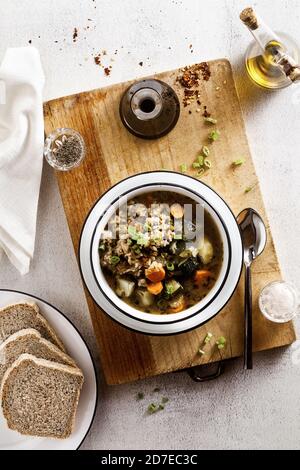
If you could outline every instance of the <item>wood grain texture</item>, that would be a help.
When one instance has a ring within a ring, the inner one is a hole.
[[[144,141],[129,134],[123,126],[119,117],[119,104],[122,94],[130,82],[50,101],[44,105],[46,134],[58,127],[70,127],[79,131],[84,137],[87,147],[87,156],[81,167],[68,173],[56,173],[74,247],[77,253],[81,227],[90,208],[105,190],[127,176],[148,170],[167,169],[177,170],[181,162],[192,163],[206,141],[210,128],[203,122],[202,113],[196,113],[197,103],[181,110],[181,116],[175,129],[168,135],[156,141]],[[270,232],[260,189],[248,145],[240,105],[236,92],[230,64],[226,59],[210,62],[212,77],[208,82],[201,82],[201,103],[207,105],[210,113],[218,118],[218,128],[222,134],[220,140],[214,143],[211,155],[213,169],[203,177],[203,181],[213,187],[228,203],[236,215],[244,208],[251,206],[263,216],[268,228],[268,242],[265,252],[253,265],[253,347],[256,352],[290,344],[295,340],[295,331],[292,323],[281,325],[270,323],[259,313],[257,301],[260,290],[270,281],[282,278],[272,237]],[[151,337],[131,332],[113,322],[97,307],[87,293],[88,304],[96,336],[99,344],[103,370],[108,384],[119,384],[196,365],[243,355],[243,284],[242,279],[234,295],[223,311],[214,319],[204,326],[185,334],[169,337]],[[217,337],[223,334],[228,340],[228,346],[221,352],[213,344],[206,347],[206,355],[201,357],[196,353],[209,330]],[[176,82],[179,70],[161,73],[156,77],[170,84],[182,99],[182,89]],[[241,167],[233,169],[231,163],[242,156],[247,162]],[[245,189],[253,185],[253,190],[245,195]]]

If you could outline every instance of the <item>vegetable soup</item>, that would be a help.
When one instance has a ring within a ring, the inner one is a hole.
[[[164,191],[143,194],[127,202],[125,230],[121,223],[124,218],[124,211],[118,210],[113,216],[101,237],[99,248],[100,263],[107,282],[116,294],[131,306],[146,313],[159,314],[175,314],[199,303],[212,289],[218,277],[223,259],[223,248],[221,238],[217,227],[210,214],[206,211],[190,198],[173,192]],[[202,210],[202,216],[198,215]]]

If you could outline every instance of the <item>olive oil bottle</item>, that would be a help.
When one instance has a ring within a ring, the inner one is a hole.
[[[300,79],[299,53],[297,45],[294,44],[292,39],[287,35],[274,33],[256,14],[252,8],[247,8],[241,13],[240,18],[251,32],[254,37],[255,41],[251,43],[246,53],[246,69],[251,79],[258,85],[262,87],[275,90],[289,86],[295,81]]]

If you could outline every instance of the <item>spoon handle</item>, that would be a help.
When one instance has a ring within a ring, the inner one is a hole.
[[[252,297],[251,274],[251,269],[250,265],[246,265],[245,274],[245,302],[244,309],[245,321],[244,334],[245,332],[244,341],[244,369],[253,369],[252,354]]]

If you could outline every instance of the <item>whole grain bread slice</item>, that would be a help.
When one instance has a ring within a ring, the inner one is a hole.
[[[35,357],[29,354],[22,354],[4,374],[0,390],[0,400],[4,417],[9,428],[25,435],[63,439],[70,436],[74,428],[75,418],[81,390],[84,380],[83,374],[79,369]]]
[[[20,355],[25,353],[34,355],[35,357],[71,366],[72,367],[77,367],[76,362],[69,356],[52,343],[42,337],[38,331],[34,329],[24,329],[8,337],[7,340],[0,344],[0,384],[7,369],[17,360]]]
[[[10,336],[18,331],[28,328],[33,328],[40,332],[43,337],[57,346],[63,351],[65,351],[64,345],[48,322],[40,313],[38,306],[32,303],[23,302],[7,306],[4,308],[0,309],[0,344],[6,340]]]

